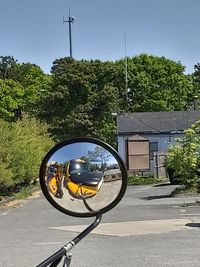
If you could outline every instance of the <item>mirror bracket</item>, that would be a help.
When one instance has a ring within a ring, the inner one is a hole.
[[[54,267],[58,266],[58,265],[64,256],[65,257],[63,267],[68,266],[69,266],[72,258],[72,254],[70,253],[69,253],[74,246],[79,242],[92,231],[98,226],[101,221],[102,217],[102,214],[99,214],[91,224],[79,234],[72,240],[65,245],[59,250],[47,259],[40,264],[35,267],[48,267],[46,266]]]
[[[77,236],[71,241],[76,245],[79,241],[80,241],[93,230],[98,226],[101,221],[102,217],[102,216],[100,213],[96,218],[94,222],[91,224]]]
[[[63,267],[67,267],[70,266],[71,261],[72,257],[72,254],[71,253],[67,253],[64,259]]]

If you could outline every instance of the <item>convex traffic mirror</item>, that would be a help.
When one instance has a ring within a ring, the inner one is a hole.
[[[76,138],[60,143],[48,152],[43,161],[40,170],[40,182],[43,193],[49,202],[56,208],[62,212],[69,215],[79,217],[89,217],[104,213],[108,211],[118,204],[125,192],[127,184],[127,174],[126,169],[122,160],[116,151],[109,145],[99,140],[91,138]]]

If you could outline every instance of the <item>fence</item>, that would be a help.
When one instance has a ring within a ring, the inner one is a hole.
[[[164,165],[165,161],[165,154],[163,153],[154,153],[153,164],[153,171],[154,177],[159,178],[163,178],[167,177],[167,174],[166,169]]]

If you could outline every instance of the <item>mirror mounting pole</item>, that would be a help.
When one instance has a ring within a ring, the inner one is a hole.
[[[91,224],[84,230],[72,240],[65,245],[59,250],[47,259],[37,266],[35,267],[48,267],[46,266],[54,267],[58,266],[58,265],[64,256],[65,258],[63,267],[71,265],[70,264],[72,256],[70,252],[72,248],[86,236],[98,226],[101,221],[102,217],[102,214],[99,214],[96,218],[94,222]]]
[[[71,241],[76,245],[79,241],[80,241],[93,230],[98,226],[101,221],[102,217],[102,216],[100,213],[96,218],[94,222],[91,224],[77,236]]]

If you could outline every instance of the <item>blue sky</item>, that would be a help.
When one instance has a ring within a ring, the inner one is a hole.
[[[60,163],[64,163],[66,160],[70,160],[83,157],[84,156],[88,157],[88,151],[92,151],[95,149],[96,145],[89,143],[75,143],[63,147],[61,148],[53,154],[49,160],[50,162],[52,161],[56,161]]]
[[[180,61],[186,68],[186,73],[191,73],[194,69],[194,64],[200,62],[200,55],[199,51],[200,43],[199,17],[200,7],[200,0],[194,0],[102,0],[0,0],[0,55],[12,55],[20,62],[29,62],[37,64],[47,73],[50,71],[53,61],[58,58],[69,56],[68,24],[62,22],[64,15],[66,20],[68,17],[69,6],[71,9],[71,15],[75,16],[75,21],[72,27],[73,51],[73,55],[75,59],[87,59],[116,60],[124,57],[125,53],[125,47],[124,34],[126,31],[127,53],[128,56],[134,56],[142,53],[146,53],[160,56],[164,56],[175,61]]]
[[[71,145],[64,146],[54,153],[49,160],[49,162],[54,161],[56,161],[60,163],[64,163],[66,160],[70,160],[79,158],[84,157],[82,156],[88,157],[88,151],[94,151],[96,147],[100,147],[98,145],[90,143],[84,142],[83,143],[79,142],[80,143],[69,144]],[[116,164],[117,162],[115,158],[108,152],[108,154],[111,156],[107,159],[109,160],[108,164]]]

